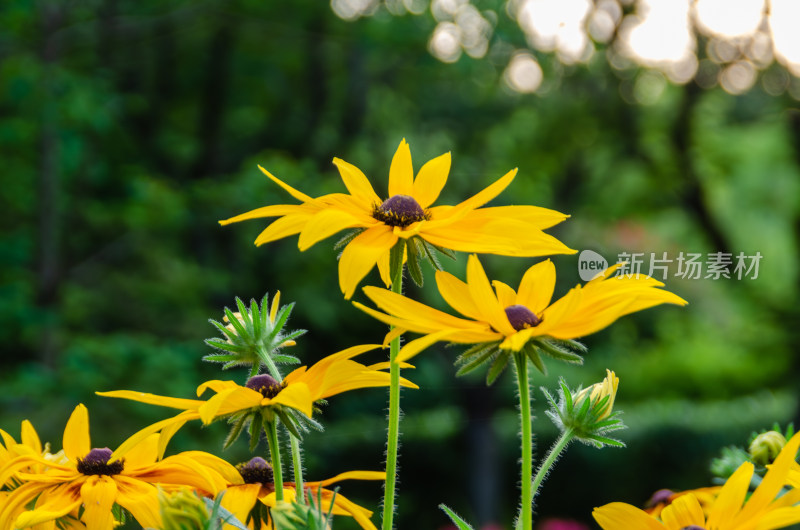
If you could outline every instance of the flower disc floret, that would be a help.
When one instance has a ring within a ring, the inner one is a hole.
[[[112,450],[107,448],[94,448],[83,458],[77,458],[77,471],[84,475],[108,475],[110,476],[120,474],[124,468],[124,461],[120,459],[109,462],[112,455]]]
[[[236,466],[243,479],[246,484],[254,484],[269,485],[274,484],[274,479],[273,470],[270,464],[264,459],[260,457],[255,457],[247,462]]]
[[[430,215],[426,212],[412,196],[402,194],[398,194],[391,197],[375,208],[373,212],[373,217],[378,220],[389,226],[396,227],[405,228],[413,223],[429,219]]]
[[[528,328],[537,326],[541,323],[541,319],[534,314],[530,309],[522,305],[515,304],[505,308],[505,312],[511,326],[518,331]]]
[[[250,378],[245,385],[247,387],[260,393],[267,398],[275,398],[285,386],[285,385],[278,381],[268,374],[261,374]]]

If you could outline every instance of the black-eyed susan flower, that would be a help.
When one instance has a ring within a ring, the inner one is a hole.
[[[800,522],[800,490],[794,489],[781,494],[800,445],[800,435],[795,435],[786,445],[769,469],[760,484],[751,495],[747,496],[754,470],[753,464],[748,462],[741,465],[720,490],[713,503],[704,510],[696,495],[690,492],[677,498],[662,510],[658,518],[628,504],[616,502],[595,509],[592,516],[604,530],[646,529],[651,530],[680,530],[688,528],[710,530],[764,530],[784,528]]]
[[[268,528],[272,528],[270,513],[276,506],[275,484],[272,469],[269,463],[258,456],[245,463],[237,466],[244,483],[230,487],[223,493],[221,505],[241,521],[246,521],[250,529],[262,523]],[[386,473],[373,471],[349,471],[323,481],[305,483],[305,494],[312,499],[320,499],[322,511],[327,513],[329,511],[334,515],[352,516],[364,530],[374,530],[375,527],[370,520],[372,512],[325,487],[346,480],[385,480]],[[284,484],[285,500],[289,503],[293,502],[297,494],[294,483],[288,482]]]
[[[236,416],[241,424],[248,418],[258,417],[270,421],[276,413],[288,428],[292,428],[292,420],[283,408],[290,408],[300,412],[308,418],[312,418],[314,403],[334,395],[360,388],[388,386],[390,377],[383,369],[387,368],[388,362],[367,366],[352,360],[354,356],[382,347],[378,345],[362,345],[352,347],[324,358],[308,368],[304,366],[297,368],[280,381],[267,374],[261,374],[250,378],[243,386],[231,381],[212,380],[201,384],[196,391],[199,397],[208,389],[215,393],[207,400],[183,399],[125,390],[97,393],[102,396],[123,398],[185,411],[172,418],[159,422],[141,431],[127,442],[133,443],[142,437],[169,427],[174,431],[179,426],[190,420],[199,419],[208,424],[217,418]],[[402,378],[401,385],[412,388],[418,388],[415,384]],[[233,428],[241,430],[243,424]]]
[[[566,342],[598,331],[622,316],[665,303],[685,305],[686,301],[671,292],[661,289],[662,283],[648,276],[613,276],[614,266],[583,286],[578,285],[561,298],[551,303],[556,279],[555,268],[551,261],[547,260],[530,267],[524,275],[516,291],[506,284],[495,280],[491,284],[477,256],[471,255],[468,259],[466,284],[445,271],[437,271],[436,279],[439,292],[450,306],[466,318],[453,316],[387,290],[374,287],[365,287],[364,292],[385,314],[355,302],[358,307],[379,320],[405,330],[423,334],[422,338],[406,343],[396,359],[404,362],[437,341],[478,345],[466,352],[460,359],[465,364],[460,374],[493,360],[500,370],[493,370],[498,375],[509,353],[523,351],[543,371],[539,352],[573,362],[581,362],[581,357],[564,349],[563,345],[580,348],[575,342]]]
[[[0,469],[0,484],[15,475],[24,482],[9,494],[0,508],[0,529],[25,528],[51,522],[67,515],[80,513],[80,520],[91,530],[106,530],[115,526],[114,509],[116,504],[128,511],[144,527],[160,527],[158,489],[171,490],[190,488],[212,495],[241,479],[234,468],[226,462],[212,455],[197,451],[187,452],[159,459],[159,435],[155,434],[145,437],[126,451],[113,456],[110,449],[103,447],[92,447],[89,432],[89,418],[86,406],[78,405],[67,422],[63,437],[63,460],[57,461],[32,453],[16,457]],[[38,465],[33,472],[24,472]]]
[[[426,163],[414,178],[409,144],[402,140],[394,156],[389,171],[388,196],[384,199],[377,195],[363,171],[339,158],[333,160],[349,193],[335,193],[313,198],[284,183],[259,166],[263,172],[301,204],[268,206],[219,222],[224,225],[254,218],[278,217],[258,237],[254,243],[259,245],[299,233],[298,245],[301,251],[343,230],[355,231],[347,239],[339,261],[339,279],[342,292],[349,299],[364,276],[377,265],[386,285],[391,285],[390,250],[399,243],[404,243],[410,267],[416,254],[432,257],[434,248],[458,251],[528,257],[575,252],[542,231],[564,220],[567,216],[555,211],[533,206],[480,207],[493,199],[511,183],[517,171],[513,170],[488,187],[460,204],[433,206],[448,179],[451,162],[450,154],[446,153]]]

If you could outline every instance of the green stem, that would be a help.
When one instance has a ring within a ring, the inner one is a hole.
[[[533,461],[532,452],[532,439],[530,393],[527,361],[527,357],[524,353],[518,352],[514,354],[520,404],[521,438],[521,450],[522,454],[521,469],[521,501],[517,527],[523,530],[532,530],[532,505],[533,495],[531,489],[531,481]]]
[[[274,418],[273,421],[267,422],[265,427],[270,453],[276,496],[276,501],[281,502],[284,500],[283,487],[283,478],[277,430],[277,423]]]
[[[297,493],[297,501],[301,504],[305,504],[304,480],[303,475],[301,449],[300,448],[300,441],[289,432],[289,436],[291,447],[291,451],[295,485],[295,489]]]
[[[544,461],[541,465],[532,484],[533,498],[535,498],[537,494],[542,482],[549,472],[550,469],[560,454],[566,447],[574,437],[574,431],[570,428],[566,428],[558,439],[550,449]]]
[[[263,345],[258,345],[258,351],[260,360],[264,363],[267,368],[270,375],[278,380],[278,381],[282,381],[282,377],[279,370],[269,354],[266,350]],[[255,371],[256,369],[256,375],[258,372],[258,367],[254,366]]]
[[[400,366],[395,361],[400,349],[400,337],[395,337],[390,344],[390,386],[387,449],[386,476],[383,509],[383,530],[392,530],[395,505],[395,496],[398,450],[400,415]],[[403,267],[401,266],[392,281],[392,292],[402,293]]]

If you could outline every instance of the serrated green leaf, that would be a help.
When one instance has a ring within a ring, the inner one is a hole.
[[[274,354],[270,357],[275,363],[280,364],[298,364],[301,362],[299,358],[291,355],[281,354]]]
[[[456,376],[462,376],[473,371],[481,366],[490,360],[497,352],[497,348],[493,347],[488,347],[485,352],[471,361],[464,365],[456,372]]]

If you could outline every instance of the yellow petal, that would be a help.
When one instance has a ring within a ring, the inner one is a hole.
[[[759,516],[753,530],[771,530],[781,528],[785,528],[795,524],[800,523],[800,506],[794,506],[790,507],[784,507],[769,511],[769,513]]]
[[[87,530],[107,530],[114,527],[114,518],[112,512],[112,508],[116,499],[117,491],[117,486],[115,482],[112,478],[105,476],[92,476],[83,485],[80,490],[84,505],[84,512],[81,519],[87,526]]]
[[[451,154],[448,152],[427,162],[420,170],[413,184],[413,196],[422,208],[426,208],[436,201],[447,180],[451,165]]]
[[[775,499],[778,494],[786,483],[786,479],[800,447],[800,433],[797,433],[789,440],[771,466],[760,484],[750,497],[742,510],[740,517],[742,520],[746,520],[756,515]]]
[[[435,277],[440,294],[451,307],[463,315],[475,320],[482,320],[482,315],[470,296],[468,285],[453,275],[444,271],[437,271]]]
[[[293,214],[306,212],[308,208],[303,205],[269,205],[271,206],[262,207],[236,216],[225,220],[220,220],[219,224],[224,226],[230,224],[250,219],[272,217],[280,217]]]
[[[489,323],[493,329],[507,336],[515,333],[516,331],[509,322],[504,310],[500,305],[494,293],[484,270],[477,257],[474,254],[469,256],[467,268],[467,283],[471,297],[475,305],[481,313],[484,321]]]
[[[310,418],[313,413],[313,404],[314,400],[309,386],[303,382],[296,382],[289,385],[278,393],[276,397],[269,400],[269,403],[281,404],[298,410]]]
[[[81,504],[81,499],[71,491],[66,488],[58,488],[50,493],[47,498],[46,502],[42,502],[43,496],[39,497],[33,510],[21,513],[15,523],[15,527],[24,528],[31,527],[45,523],[52,522],[78,509]]]
[[[666,530],[665,526],[643,511],[630,505],[623,503],[616,502],[594,509],[592,515],[603,530]]]
[[[142,528],[162,528],[160,512],[158,489],[149,483],[129,478],[123,475],[119,475],[115,477],[118,488],[116,502],[131,513]]]
[[[377,264],[379,272],[381,279],[386,287],[389,288],[391,287],[392,281],[390,274],[390,252],[386,252],[378,258]]]
[[[570,217],[558,211],[530,205],[516,205],[514,206],[505,206],[482,208],[472,211],[469,215],[476,218],[495,219],[513,219],[529,223],[539,230],[543,230],[551,227]]]
[[[339,279],[340,287],[346,299],[350,299],[354,293],[355,289],[358,284],[376,264],[379,258],[394,246],[398,238],[388,227],[382,225],[369,228],[363,232],[346,245],[339,260]]]
[[[269,316],[270,322],[274,323],[277,315],[277,313],[280,307],[280,295],[281,295],[280,291],[277,291],[273,298],[270,309],[270,312]]]
[[[492,285],[495,289],[500,306],[504,308],[516,304],[517,295],[513,288],[502,282],[497,280],[493,280]]]
[[[31,517],[28,512],[24,512],[19,516],[20,512],[24,510],[26,505],[33,501],[41,492],[49,487],[48,483],[44,485],[35,483],[25,483],[8,493],[7,498],[0,497],[1,504],[0,505],[0,528],[4,529],[20,528],[24,528],[24,524],[14,524],[15,520],[19,521],[18,517]]]
[[[662,511],[661,516],[663,523],[669,528],[676,528],[678,529],[694,525],[700,527],[705,527],[705,517],[701,506],[696,497],[692,494],[681,495]]]
[[[322,487],[346,480],[385,480],[386,476],[386,471],[347,471],[339,474],[331,478],[315,483]]]
[[[435,343],[446,339],[455,334],[460,330],[454,329],[446,329],[441,331],[427,335],[415,340],[409,342],[402,347],[397,357],[395,362],[404,362],[415,356]]]
[[[196,411],[184,411],[174,417],[163,420],[149,426],[139,431],[131,436],[120,445],[112,454],[111,460],[118,459],[124,457],[127,452],[131,450],[143,440],[152,434],[174,425],[178,425],[172,432],[174,435],[174,430],[181,427],[188,421],[199,419],[201,415]],[[159,453],[163,455],[163,448],[159,448]]]
[[[206,424],[211,423],[215,417],[222,416],[236,412],[249,409],[259,405],[263,396],[258,392],[249,388],[243,387],[237,387],[224,390],[211,398],[203,405],[199,407],[200,419]]]
[[[721,490],[709,512],[708,517],[708,525],[712,528],[721,528],[727,526],[736,516],[740,511],[748,491],[750,483],[754,470],[754,465],[746,461],[730,476]]]
[[[353,165],[338,158],[334,158],[333,162],[337,167],[340,173],[342,179],[350,194],[364,202],[368,206],[375,204],[379,204],[382,202],[375,192],[368,179],[360,169]]]
[[[556,273],[554,264],[548,259],[529,268],[524,275],[520,283],[517,295],[517,303],[523,305],[529,309],[534,313],[540,316],[546,307],[550,304],[556,283]]]
[[[517,173],[517,169],[514,169],[486,188],[477,194],[443,213],[442,217],[455,220],[462,217],[472,210],[480,207],[493,199],[503,191],[511,182]]]
[[[35,453],[42,453],[42,444],[33,426],[30,421],[24,420],[21,425],[21,443],[24,445],[33,449]]]
[[[158,457],[158,448],[159,434],[155,433],[148,436],[125,454],[125,465],[130,468],[143,467],[154,464]]]
[[[357,218],[349,213],[335,209],[325,209],[316,214],[308,220],[301,232],[298,241],[298,246],[301,251],[306,250],[316,243],[344,229],[357,227],[362,224]]]
[[[311,214],[303,213],[284,216],[271,223],[266,229],[261,232],[255,241],[255,245],[258,246],[299,233],[304,229],[307,223],[311,218]]]
[[[256,504],[261,487],[261,484],[245,484],[227,488],[224,492],[220,493],[222,499],[221,506],[229,511],[238,519],[243,522],[247,520],[247,517]]]
[[[120,391],[96,392],[98,396],[121,398],[140,402],[155,405],[185,410],[196,409],[205,402],[201,400],[196,400],[176,398],[161,396],[153,394],[126,390],[118,390]]]
[[[196,392],[198,396],[201,396],[207,389],[211,389],[213,392],[218,393],[224,390],[235,388],[239,386],[234,382],[229,380],[225,381],[219,380],[209,380],[199,385]]]
[[[73,462],[77,462],[77,458],[83,458],[88,454],[91,449],[89,426],[88,410],[83,404],[79,404],[74,410],[68,421],[63,434],[63,448],[66,456]]]
[[[315,200],[313,198],[293,188],[279,179],[274,176],[269,172],[259,165],[258,168],[269,178],[290,194],[294,198],[302,202],[312,202]]]
[[[413,172],[411,155],[409,146],[404,138],[400,143],[391,163],[389,174],[389,182],[388,189],[390,197],[399,194],[413,196]]]

